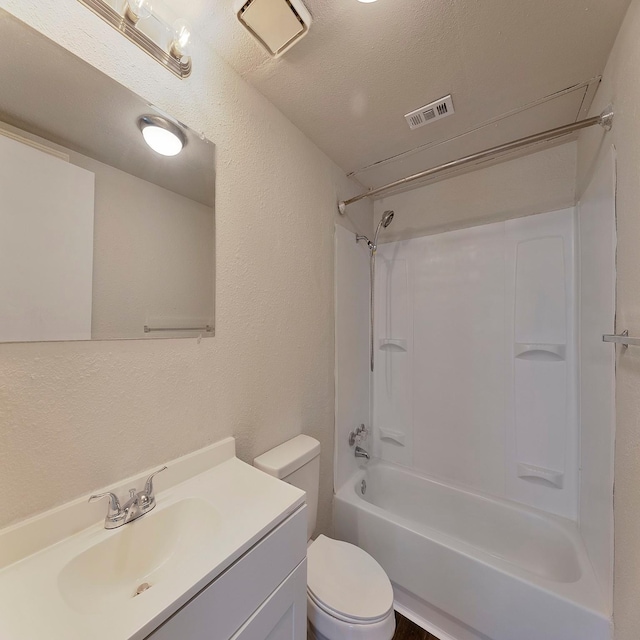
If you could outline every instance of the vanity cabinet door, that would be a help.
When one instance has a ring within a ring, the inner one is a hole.
[[[270,597],[251,617],[232,638],[232,640],[305,640],[306,636],[307,623],[306,560],[304,560],[290,575]]]

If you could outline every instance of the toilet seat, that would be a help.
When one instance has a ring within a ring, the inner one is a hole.
[[[308,596],[319,608],[334,618],[353,624],[367,625],[379,622],[388,617],[393,608],[393,590],[388,577],[380,565],[368,554],[357,546],[320,535],[309,547],[307,553],[308,579]]]
[[[388,616],[380,621],[361,624],[356,624],[340,620],[321,609],[307,593],[308,635],[309,640],[392,640],[395,630],[395,614],[392,609]]]

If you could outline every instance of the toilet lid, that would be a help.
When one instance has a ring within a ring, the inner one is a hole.
[[[393,591],[388,577],[380,565],[367,553],[354,545],[320,535],[307,550],[308,588],[310,595],[319,606],[337,617],[358,622],[369,622],[385,617],[393,607]]]

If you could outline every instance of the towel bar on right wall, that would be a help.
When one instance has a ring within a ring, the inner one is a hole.
[[[620,335],[603,335],[603,341],[605,342],[621,344],[625,346],[640,346],[640,338],[636,337],[630,337],[628,330],[624,330]]]

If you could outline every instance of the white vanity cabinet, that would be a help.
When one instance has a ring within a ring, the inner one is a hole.
[[[306,571],[307,507],[302,506],[263,538],[145,639],[148,640],[259,640],[306,640]]]

